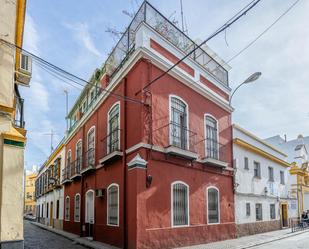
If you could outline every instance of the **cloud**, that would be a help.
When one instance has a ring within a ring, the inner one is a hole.
[[[73,31],[74,33],[75,38],[90,52],[96,56],[98,57],[102,57],[102,55],[96,47],[92,38],[90,34],[88,25],[84,23],[80,23],[70,24],[67,23],[63,25],[65,26],[65,27]]]

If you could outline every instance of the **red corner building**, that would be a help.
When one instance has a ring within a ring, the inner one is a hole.
[[[231,108],[229,104],[230,89],[228,85],[228,75],[225,63],[217,57],[210,57],[211,51],[208,47],[195,50],[192,54],[167,73],[162,75],[176,62],[197,46],[193,41],[148,3],[144,2],[124,34],[111,53],[101,69],[97,69],[70,112],[68,117],[70,126],[65,142],[66,150],[66,166],[62,173],[64,187],[64,230],[73,233],[122,248],[138,249],[147,248],[170,248],[227,239],[235,237],[232,148]]]

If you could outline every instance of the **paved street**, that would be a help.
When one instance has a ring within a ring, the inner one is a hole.
[[[65,238],[40,228],[32,224],[28,221],[24,221],[24,233],[25,245],[25,249],[85,249],[86,247],[74,244],[72,241]]]
[[[280,240],[260,246],[254,247],[251,248],[258,249],[302,249],[308,249],[309,247],[309,235],[308,233],[304,233],[295,236]]]

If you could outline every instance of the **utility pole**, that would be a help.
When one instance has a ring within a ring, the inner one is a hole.
[[[182,32],[184,32],[184,18],[183,9],[183,5],[182,0],[180,0],[181,12],[181,16],[182,28]]]
[[[65,106],[66,110],[66,118],[65,116],[66,122],[66,130],[68,133],[68,116],[67,118],[68,114],[68,92],[69,91],[65,90],[64,91],[66,98],[66,108]]]
[[[56,133],[55,134],[51,128],[51,132],[50,133],[46,133],[43,135],[47,135],[50,136],[51,140],[50,139],[50,144],[51,154],[53,151],[53,138]]]

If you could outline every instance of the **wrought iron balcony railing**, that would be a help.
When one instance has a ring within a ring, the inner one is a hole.
[[[122,156],[123,155],[122,151],[121,142],[121,129],[114,129],[114,130],[110,132],[107,136],[102,139],[102,147],[103,145],[102,155],[100,155],[100,158],[99,163],[102,165],[106,164],[106,163],[111,161]]]
[[[15,119],[14,123],[16,127],[23,128],[25,127],[24,114],[24,99],[16,96],[16,104],[15,115]]]
[[[71,173],[70,177],[72,178],[76,176],[80,175],[82,164],[82,158],[80,155],[71,165]]]
[[[95,149],[93,148],[89,148],[91,149],[87,149],[89,150],[85,152],[84,161],[82,164],[81,171],[82,173],[90,169],[96,168],[95,167]]]
[[[71,166],[72,163],[69,163],[62,171],[62,182],[65,182],[70,180]]]
[[[176,147],[180,149],[190,151],[195,153],[196,151],[196,146],[195,148],[196,140],[196,133],[187,129],[187,127],[179,125],[179,124],[171,122],[169,125],[169,145],[172,146]]]
[[[210,164],[214,164],[217,166],[226,167],[228,164],[229,160],[228,156],[230,152],[231,154],[231,148],[229,148],[228,144],[223,145],[216,140],[218,139],[206,138],[207,139],[203,140],[205,148],[205,153],[204,162]]]

